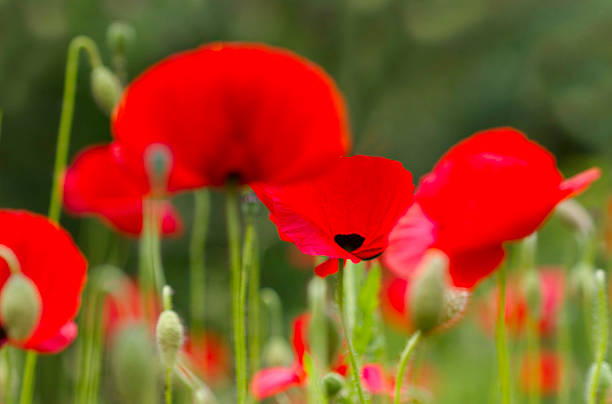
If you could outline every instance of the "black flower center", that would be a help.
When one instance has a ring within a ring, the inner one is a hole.
[[[342,248],[348,252],[352,252],[356,250],[362,246],[365,240],[365,238],[358,234],[353,233],[351,234],[338,234],[334,236],[334,241]]]

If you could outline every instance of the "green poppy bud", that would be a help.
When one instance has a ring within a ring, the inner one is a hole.
[[[335,372],[332,372],[325,375],[323,379],[323,384],[328,398],[333,398],[338,395],[345,385],[345,380],[343,376]]]
[[[282,338],[277,336],[271,338],[265,345],[263,353],[263,360],[267,367],[278,367],[290,365],[293,360],[293,353],[291,348],[287,342]]]
[[[175,364],[178,352],[183,342],[184,336],[184,329],[179,317],[173,310],[164,310],[159,317],[156,329],[157,344],[160,352],[163,365],[168,368],[172,368]]]
[[[3,286],[0,297],[0,312],[2,319],[2,325],[9,339],[16,341],[23,341],[30,337],[36,328],[40,319],[42,307],[41,297],[35,284],[28,278],[21,273],[13,273]]]
[[[118,78],[111,70],[104,66],[101,65],[94,68],[91,73],[90,82],[92,94],[95,101],[103,112],[109,115],[111,114],[123,91],[122,86]]]
[[[417,273],[418,275],[411,289],[410,300],[411,318],[416,329],[421,330],[424,334],[443,324],[446,318],[446,301],[447,281],[448,259],[443,253],[436,251],[431,251],[426,254],[421,263]]]
[[[125,54],[129,45],[133,42],[135,35],[135,31],[133,27],[124,22],[117,21],[108,26],[106,37],[107,45],[113,54]]]

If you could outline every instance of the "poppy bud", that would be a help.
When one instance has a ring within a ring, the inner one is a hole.
[[[102,111],[110,115],[114,107],[121,96],[123,90],[120,82],[116,75],[107,67],[101,65],[94,68],[91,73],[90,80],[91,91],[94,99]]]
[[[256,217],[261,209],[261,204],[258,198],[255,193],[249,190],[250,191],[245,192],[242,198],[242,212],[245,217]]]
[[[448,258],[442,253],[431,249],[424,257],[417,273],[417,277],[412,287],[410,298],[411,317],[415,328],[425,333],[429,332],[445,322],[447,279]]]
[[[135,32],[132,26],[120,21],[115,21],[108,27],[106,36],[107,45],[113,54],[125,54],[128,47],[134,39],[135,35]]]
[[[525,297],[527,304],[532,316],[536,317],[540,314],[541,302],[540,279],[537,273],[533,271],[529,271],[526,275],[524,279],[524,289]]]
[[[168,178],[172,164],[172,155],[170,150],[166,145],[159,143],[148,146],[145,152],[144,159],[145,165],[149,179],[153,194],[158,194],[157,195],[165,193]]]
[[[2,320],[2,325],[8,336],[11,340],[18,341],[22,341],[28,338],[34,331],[39,321],[41,313],[42,307],[41,297],[35,284],[28,278],[20,273],[13,273],[6,282],[1,292],[0,301],[0,313]]]
[[[448,328],[457,323],[461,319],[469,301],[470,294],[466,289],[448,288],[445,294],[445,312],[440,326],[444,328]]]
[[[607,362],[602,362],[599,373],[599,379],[597,385],[596,402],[600,402],[606,395],[609,389],[612,385],[612,370]],[[586,394],[586,402],[589,402],[590,389],[594,382],[596,367],[598,366],[594,362],[590,367],[587,374],[585,396]]]
[[[274,336],[266,344],[263,353],[263,360],[267,367],[277,367],[290,365],[293,359],[293,353],[288,343],[282,337]]]
[[[217,403],[217,402],[214,397],[210,391],[207,387],[202,387],[194,391],[193,396],[193,404],[213,404]]]
[[[157,323],[156,334],[158,347],[161,354],[162,363],[168,368],[172,368],[175,364],[178,352],[183,342],[184,336],[184,329],[178,315],[172,310],[164,310],[160,315]]]
[[[573,199],[568,199],[557,205],[555,212],[561,219],[578,233],[583,236],[591,235],[595,226],[592,218],[588,211],[578,202]]]
[[[335,372],[330,372],[323,377],[323,382],[326,394],[328,398],[334,398],[342,390],[345,385],[345,380],[343,376]]]
[[[143,403],[154,402],[157,398],[157,368],[158,364],[150,335],[145,327],[138,325],[131,325],[122,328],[113,338],[111,346],[111,362],[115,385],[120,396],[125,403]]]

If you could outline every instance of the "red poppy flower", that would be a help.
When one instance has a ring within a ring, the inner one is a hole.
[[[524,356],[521,362],[520,369],[519,386],[522,391],[526,393],[537,391],[542,395],[547,396],[551,396],[557,393],[561,382],[561,374],[564,364],[560,355],[552,351],[542,351],[538,357]]]
[[[113,226],[117,230],[127,234],[137,236],[141,234],[143,215],[143,199],[149,192],[148,187],[141,185],[123,168],[118,164],[112,156],[108,145],[97,145],[86,149],[80,152],[66,172],[64,180],[64,205],[71,213],[79,215],[94,215],[100,217]],[[161,232],[167,236],[181,231],[182,225],[179,217],[170,203],[164,203],[161,212]]]
[[[349,259],[355,262],[376,258],[384,252],[388,244],[388,234],[413,201],[413,191],[412,176],[399,162],[379,157],[354,156],[341,158],[330,171],[314,179],[280,187],[261,185],[256,185],[252,188],[270,211],[270,218],[276,225],[281,239],[292,242],[305,254],[326,256],[335,259]],[[317,275],[326,276],[338,271],[337,260],[330,260],[316,269]]]
[[[563,303],[565,288],[565,272],[557,268],[542,268],[537,272],[539,279],[540,307],[537,317],[539,335],[551,335],[555,333],[559,318],[559,313]],[[518,277],[508,280],[506,291],[505,323],[510,331],[518,335],[526,331],[528,304],[524,288]],[[497,310],[498,291],[496,287],[489,295],[487,304],[482,305],[481,314],[481,321],[486,330],[493,332]]]
[[[344,102],[331,78],[318,66],[288,51],[260,44],[236,43],[214,43],[196,49],[175,54],[150,68],[129,85],[113,114],[112,127],[117,143],[116,156],[144,181],[146,177],[143,162],[144,151],[152,144],[160,143],[169,147],[174,159],[168,185],[170,191],[208,186],[223,186],[230,178],[244,184],[253,182],[282,183],[322,171],[348,150],[349,142]]]
[[[535,231],[548,216],[558,203],[581,192],[601,174],[598,168],[588,170],[565,181],[556,166],[554,157],[542,147],[531,141],[523,134],[512,128],[497,128],[478,133],[461,142],[444,155],[431,172],[422,178],[416,193],[416,203],[391,233],[386,264],[400,276],[409,275],[427,249],[433,246],[445,252],[450,256],[450,273],[454,283],[458,287],[471,288],[495,269],[504,258],[503,243],[520,239]]]
[[[209,332],[194,334],[190,334],[184,346],[184,352],[186,357],[192,365],[202,377],[205,382],[210,385],[218,385],[227,379],[231,364],[230,362],[231,354],[230,350],[222,337]]]
[[[254,396],[259,400],[266,398],[287,390],[292,387],[303,386],[307,380],[303,362],[305,353],[310,352],[310,348],[308,340],[308,327],[310,315],[301,315],[294,320],[292,341],[295,357],[294,363],[289,367],[274,367],[261,370],[254,375],[251,384],[251,390]],[[336,355],[332,365],[330,371],[334,371],[342,375],[346,375],[348,369],[347,368],[342,355]]]
[[[363,365],[360,376],[362,385],[370,393],[376,395],[385,395],[393,399],[395,395],[395,376],[386,371],[383,366],[373,363]],[[409,391],[409,387],[414,393],[417,389],[421,395],[425,394],[430,395],[435,383],[435,374],[433,368],[425,364],[421,364],[415,375],[415,369],[409,366],[406,372],[404,381],[401,388],[401,395],[406,396]]]
[[[25,211],[9,210],[0,210],[0,244],[9,248],[15,255],[19,263],[21,273],[33,282],[41,298],[42,308],[39,322],[32,334],[25,341],[15,342],[7,338],[0,321],[0,344],[7,343],[25,349],[29,349],[44,353],[55,353],[65,348],[76,338],[77,329],[73,321],[80,306],[82,289],[86,279],[87,262],[68,233],[42,216]],[[0,260],[0,290],[11,274],[8,265],[4,260]]]

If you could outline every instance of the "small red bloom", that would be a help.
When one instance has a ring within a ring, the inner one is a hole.
[[[231,354],[230,350],[222,337],[209,332],[204,333],[190,334],[184,346],[184,352],[186,357],[192,365],[202,377],[205,382],[210,385],[218,385],[227,379],[231,364],[230,362]]]
[[[376,395],[385,395],[393,399],[395,394],[396,383],[394,374],[389,374],[380,364],[371,363],[363,366],[360,375],[361,382],[364,388],[370,393]],[[416,388],[422,393],[430,395],[435,383],[435,373],[433,367],[422,363],[416,374],[414,368],[409,366],[406,373],[401,388],[401,395],[406,396],[409,388]]]
[[[320,172],[347,152],[350,143],[344,103],[333,81],[321,68],[289,51],[260,44],[236,43],[214,43],[196,49],[172,55],[150,68],[129,85],[113,114],[112,127],[117,142],[115,156],[146,182],[143,158],[146,148],[154,143],[161,143],[169,147],[174,159],[168,185],[170,191],[208,186],[223,186],[230,178],[244,184],[254,182],[283,183]]]
[[[305,254],[325,256],[335,259],[350,259],[354,262],[376,258],[384,252],[388,244],[388,234],[413,201],[413,193],[412,175],[398,162],[380,157],[354,156],[341,158],[337,164],[328,172],[314,179],[280,187],[261,185],[256,185],[252,188],[270,211],[270,218],[276,225],[281,239],[292,242]],[[338,262],[328,261],[315,270],[321,276],[333,274],[338,270]]]
[[[30,337],[25,341],[17,342],[8,340],[0,325],[1,343],[7,343],[25,349],[29,349],[44,353],[55,353],[65,348],[76,338],[77,328],[73,321],[80,306],[82,289],[86,279],[87,262],[67,232],[44,217],[30,212],[4,209],[0,211],[0,244],[10,248],[19,262],[22,274],[31,280],[36,287],[42,301],[42,309],[39,323]],[[0,260],[0,290],[12,273],[4,260]]]
[[[540,299],[540,308],[537,316],[538,330],[541,335],[548,336],[555,333],[559,318],[559,313],[563,304],[565,289],[565,271],[555,268],[542,268],[538,270]],[[528,305],[525,289],[519,278],[514,278],[509,280],[507,284],[506,295],[505,322],[509,330],[516,334],[521,334],[526,330]],[[497,310],[498,290],[497,288],[490,293],[487,304],[482,305],[481,316],[483,327],[493,332]]]
[[[386,255],[386,264],[400,276],[405,276],[411,273],[427,248],[434,247],[444,251],[450,258],[450,273],[456,287],[472,288],[498,266],[504,257],[503,243],[520,239],[530,234],[538,228],[558,203],[581,192],[600,176],[600,170],[596,168],[588,170],[565,181],[556,166],[554,157],[542,147],[531,141],[523,134],[512,128],[497,128],[478,133],[459,143],[443,156],[431,172],[422,178],[416,193],[416,203],[401,221],[391,234],[389,251]]]
[[[95,215],[109,223],[116,229],[127,234],[137,236],[141,234],[143,217],[143,198],[149,193],[149,189],[136,181],[127,171],[118,164],[112,156],[108,145],[98,145],[83,150],[75,159],[71,166],[67,169],[64,180],[64,204],[67,210],[74,214],[81,215]],[[182,224],[178,215],[170,203],[164,203],[161,214],[161,232],[167,236],[181,231]]]
[[[251,384],[251,390],[254,396],[259,400],[266,398],[287,390],[292,387],[302,386],[307,382],[306,373],[304,369],[304,354],[310,352],[310,347],[308,341],[308,327],[310,315],[301,315],[294,320],[292,341],[295,357],[294,363],[289,367],[279,367],[269,368],[261,370],[254,375]],[[347,370],[342,355],[336,355],[334,362],[330,370],[346,376]]]
[[[560,355],[552,351],[544,351],[537,357],[524,356],[521,363],[520,370],[519,385],[522,391],[526,393],[532,392],[536,390],[542,395],[547,396],[551,396],[557,393],[561,382],[561,374],[564,364]]]

